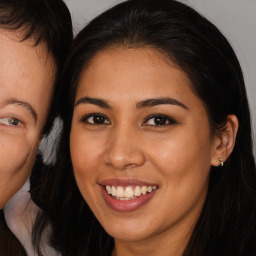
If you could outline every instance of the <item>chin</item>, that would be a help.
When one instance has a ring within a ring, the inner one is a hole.
[[[120,223],[112,224],[108,224],[108,226],[103,227],[108,234],[115,239],[130,242],[134,242],[143,240],[150,236],[152,233],[152,231],[150,231],[150,227],[143,226],[137,225],[136,222],[126,221],[125,225]]]

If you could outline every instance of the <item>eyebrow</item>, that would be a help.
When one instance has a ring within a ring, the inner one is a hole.
[[[186,105],[179,101],[175,99],[166,97],[168,98],[157,98],[147,99],[143,101],[139,102],[136,104],[136,108],[139,109],[149,107],[151,107],[164,104],[169,104],[179,106],[185,109],[185,110],[189,110],[189,109]]]
[[[185,110],[189,110],[189,109],[186,105],[179,101],[175,99],[171,98],[155,98],[151,99],[147,99],[136,104],[136,108],[139,109],[148,107],[152,107],[157,105],[168,104],[179,106],[185,109]],[[88,97],[86,97],[88,96],[80,98],[75,104],[75,108],[78,105],[87,103],[96,105],[100,107],[110,109],[111,107],[107,101],[101,99]]]
[[[15,99],[9,99],[6,103],[6,105],[12,104],[13,105],[17,105],[22,107],[26,109],[32,116],[36,123],[37,119],[37,115],[35,110],[34,109],[28,102],[22,101]]]
[[[110,109],[111,107],[106,101],[101,99],[88,97],[84,97],[80,98],[75,104],[75,108],[78,105],[82,104],[86,104],[87,103],[96,105],[100,107]]]

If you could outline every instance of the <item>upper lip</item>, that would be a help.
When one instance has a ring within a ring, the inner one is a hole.
[[[120,186],[124,187],[131,186],[157,186],[157,184],[153,183],[151,183],[135,179],[122,179],[113,178],[109,179],[105,179],[100,181],[99,184],[104,186],[108,185],[113,186]]]

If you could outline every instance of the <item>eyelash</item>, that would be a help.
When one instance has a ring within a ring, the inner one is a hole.
[[[172,118],[169,116],[162,114],[153,114],[149,116],[148,116],[143,123],[142,126],[152,126],[161,127],[169,125],[177,124],[177,121]],[[111,124],[107,117],[105,115],[98,113],[93,113],[86,115],[79,120],[82,122],[91,125],[107,125]],[[147,122],[151,119],[155,119],[154,122],[156,124],[147,124]],[[101,118],[101,122],[102,121],[104,121],[105,122],[97,123],[96,124],[96,120],[94,118]],[[156,123],[156,119],[159,119],[160,123],[160,124],[158,124]],[[93,120],[92,121],[94,122],[91,122],[87,121],[91,118],[93,118]],[[161,122],[163,121],[165,123],[161,124]]]

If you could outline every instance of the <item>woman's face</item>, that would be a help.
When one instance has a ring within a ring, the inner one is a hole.
[[[209,173],[212,162],[216,162],[215,155],[215,139],[210,132],[209,124],[205,108],[200,100],[192,91],[190,81],[183,71],[157,51],[152,49],[135,49],[118,48],[101,51],[95,56],[88,67],[81,74],[78,85],[73,116],[70,141],[72,161],[76,180],[79,188],[84,198],[105,230],[118,241],[139,241],[147,239],[168,236],[182,232],[190,232],[199,216],[206,197],[209,178]]]
[[[35,42],[31,39],[21,41],[18,31],[12,32],[8,32],[5,30],[0,30],[0,209],[3,208],[12,195],[18,191],[24,184],[31,172],[39,144],[41,139],[41,135],[46,119],[55,78],[55,73],[56,67],[53,58],[43,43],[34,46]]]

